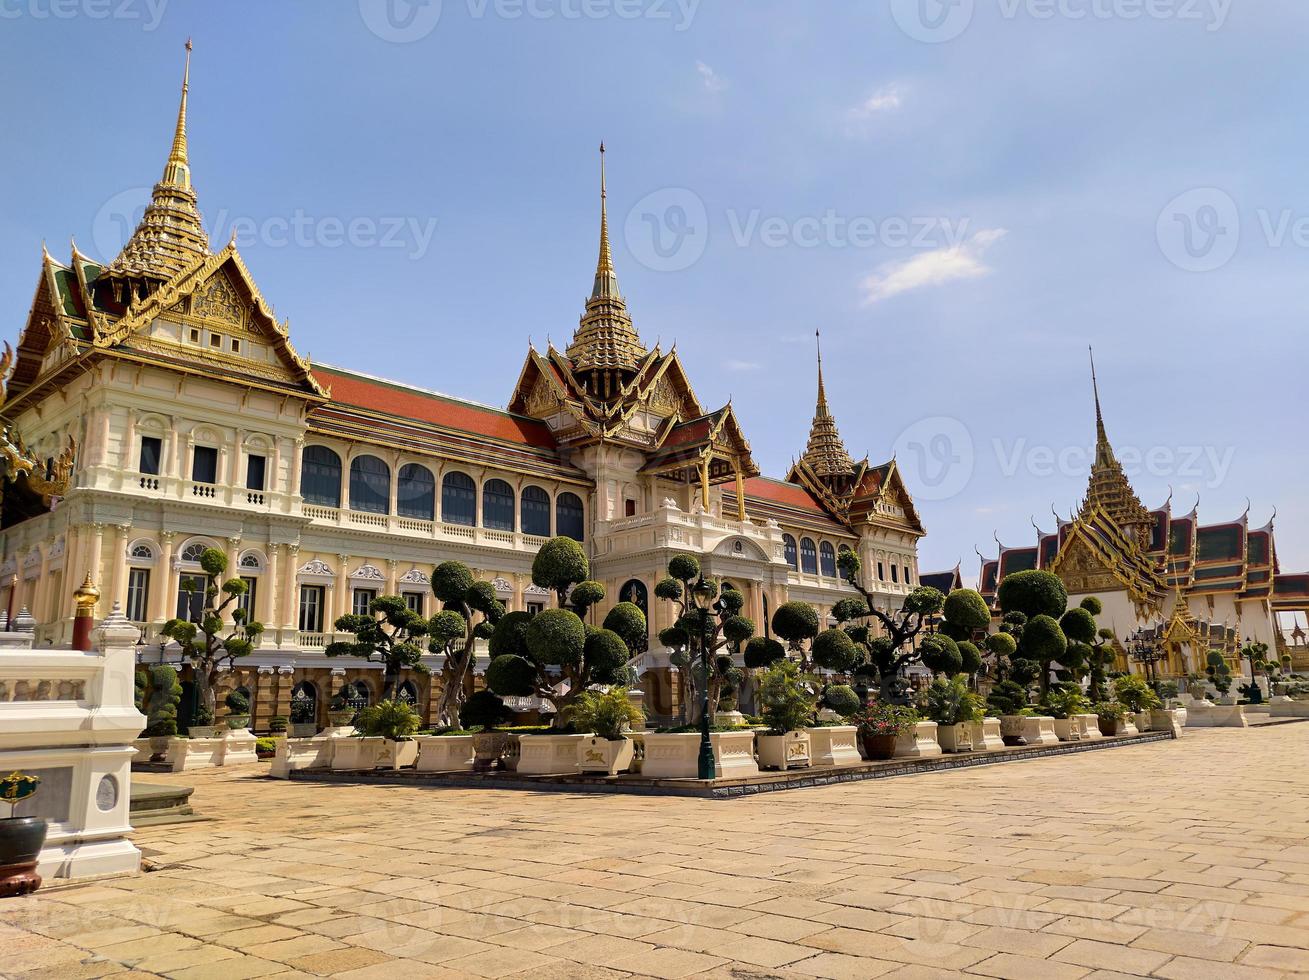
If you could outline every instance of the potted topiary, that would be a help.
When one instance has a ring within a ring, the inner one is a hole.
[[[420,719],[405,701],[382,700],[361,710],[358,714],[356,726],[362,737],[358,741],[380,738],[381,742],[374,765],[378,767],[396,769],[417,764],[419,752],[419,743],[411,737],[419,729]]]
[[[1126,716],[1126,709],[1116,701],[1103,701],[1095,704],[1092,709],[1098,717],[1100,730],[1103,735],[1110,736],[1120,734],[1124,726],[1124,720]]]
[[[286,734],[289,726],[289,721],[287,717],[279,715],[273,717],[269,723],[269,732],[272,734]]]
[[[316,704],[314,699],[306,696],[299,698],[292,698],[290,710],[290,723],[289,734],[295,738],[313,737],[317,732],[317,726],[315,714]]]
[[[459,719],[461,730],[477,732],[464,737],[447,733],[432,742],[433,755],[431,763],[426,762],[427,748],[420,756],[420,768],[430,771],[429,766],[448,765],[452,769],[473,769],[479,772],[486,772],[498,766],[503,767],[505,754],[516,736],[496,730],[514,721],[515,715],[495,693],[486,688],[473,694],[460,706]]]
[[[870,703],[850,718],[857,727],[864,754],[869,760],[890,760],[895,754],[897,742],[900,736],[918,724],[920,718],[913,709],[883,701]]]
[[[1090,707],[1090,703],[1085,697],[1080,687],[1073,683],[1065,683],[1050,689],[1041,710],[1054,719],[1054,731],[1059,741],[1068,741],[1081,740],[1083,736],[1076,717],[1085,713]]]
[[[762,717],[769,730],[757,737],[759,767],[781,769],[806,767],[810,765],[810,739],[803,727],[813,719],[816,699],[810,692],[797,664],[789,660],[781,660],[762,673],[759,683],[759,702],[762,707]]]
[[[351,725],[357,711],[348,703],[348,695],[344,686],[330,698],[327,715],[331,727],[340,728]]]
[[[984,714],[981,697],[969,691],[965,675],[956,675],[948,679],[941,677],[936,678],[920,697],[919,711],[927,719],[937,723],[937,741],[942,751],[954,753],[973,750],[973,723],[982,721]]]
[[[271,759],[275,756],[278,740],[270,737],[262,737],[256,739],[255,746],[256,757],[261,760],[266,760]]]
[[[226,695],[224,702],[230,713],[226,719],[228,728],[232,730],[240,730],[248,727],[251,720],[249,699],[241,690],[233,690]]]
[[[47,832],[47,822],[45,818],[33,816],[17,817],[13,815],[18,805],[34,796],[41,782],[40,777],[16,771],[0,778],[0,801],[10,805],[9,817],[0,819],[0,897],[24,896],[38,889],[42,880],[36,869]]]
[[[149,680],[149,693],[144,696],[143,705],[148,720],[144,734],[148,737],[152,763],[165,761],[172,739],[178,734],[177,709],[183,692],[175,669],[170,665],[158,664],[150,667],[146,673]]]
[[[987,698],[987,709],[1000,718],[1003,741],[1006,746],[1020,746],[1028,744],[1024,735],[1025,716],[1023,712],[1027,710],[1027,691],[1025,686],[1012,680],[1003,680],[993,686]]]
[[[841,766],[858,764],[861,760],[858,748],[858,728],[848,720],[863,707],[864,701],[849,684],[830,684],[823,690],[820,701],[825,711],[819,713],[819,723],[807,728],[810,739],[811,764],[815,766]],[[823,722],[825,716],[839,719],[833,723]]]
[[[581,772],[600,772],[612,776],[629,769],[634,759],[634,743],[626,734],[634,727],[643,726],[645,721],[644,712],[629,699],[626,685],[616,685],[602,692],[587,691],[568,708],[568,720],[576,731],[593,733],[578,746],[578,764]]]
[[[1114,699],[1123,706],[1131,716],[1135,727],[1139,730],[1148,730],[1150,726],[1150,711],[1163,706],[1158,696],[1141,676],[1129,674],[1118,678],[1112,682]]]

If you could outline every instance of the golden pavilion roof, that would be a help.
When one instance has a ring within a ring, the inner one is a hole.
[[[151,200],[131,238],[105,271],[108,277],[167,281],[192,266],[196,261],[211,254],[209,242],[203,227],[196,194],[191,183],[186,131],[190,57],[192,45],[188,39],[183,84],[173,141],[162,178],[153,188]]]
[[[854,463],[844,445],[828,405],[823,374],[821,352],[819,347],[818,356],[818,390],[815,414],[813,419],[806,449],[801,459],[814,474],[824,481],[851,477],[855,468]]]
[[[1136,536],[1139,547],[1148,548],[1154,520],[1133,489],[1108,439],[1099,396],[1093,356],[1092,354],[1092,377],[1096,416],[1096,449],[1086,496],[1081,509],[1083,517],[1097,509],[1127,534]]]

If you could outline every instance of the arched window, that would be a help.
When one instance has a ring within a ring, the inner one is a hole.
[[[154,556],[153,550],[149,545],[143,544],[138,544],[131,549],[130,558],[140,560],[153,560]]]
[[[817,574],[818,569],[817,562],[817,552],[815,544],[811,538],[806,537],[801,540],[800,545],[801,571],[805,573],[813,574]]]
[[[826,541],[820,543],[820,568],[822,576],[835,578],[837,574],[836,559],[836,554],[832,545]]]
[[[435,520],[435,480],[431,472],[422,465],[411,463],[401,467],[398,475],[397,494],[397,511],[399,516],[422,520],[431,521]]]
[[[584,541],[584,513],[581,499],[576,495],[570,492],[564,492],[559,495],[556,502],[556,535],[569,537],[579,542]]]
[[[350,510],[384,514],[389,512],[390,482],[390,470],[386,463],[376,457],[366,455],[355,458],[350,465]]]
[[[551,537],[551,502],[548,492],[537,486],[527,486],[521,493],[521,511],[522,529],[525,534],[542,537]]]
[[[412,709],[417,705],[419,696],[417,688],[413,682],[407,680],[399,685],[396,695],[396,700],[405,704]]]
[[[796,539],[792,536],[788,534],[784,534],[783,539],[785,560],[792,569],[798,569],[798,560]]]
[[[342,467],[340,457],[328,447],[316,445],[305,447],[302,459],[301,494],[307,504],[336,508],[340,506],[341,480]]]
[[[346,695],[346,701],[349,707],[355,710],[356,712],[369,705],[372,697],[370,687],[362,680],[358,680],[352,683],[346,683],[343,689]]]
[[[761,590],[764,633],[765,638],[771,638],[771,628],[770,605],[767,593]]]
[[[188,563],[199,563],[203,554],[210,546],[203,542],[192,542],[185,546],[180,555],[180,561]]]
[[[515,500],[513,488],[505,481],[498,479],[492,479],[485,484],[483,490],[483,526],[489,529],[505,531],[515,531],[514,504]]]
[[[308,681],[302,681],[292,690],[290,705],[290,720],[292,724],[303,725],[313,725],[317,719],[317,690],[314,684]]]
[[[476,485],[473,479],[464,473],[458,471],[449,473],[443,478],[442,489],[442,504],[441,509],[442,521],[448,524],[471,526],[476,525]]]

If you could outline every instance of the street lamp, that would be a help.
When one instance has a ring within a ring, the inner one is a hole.
[[[698,762],[698,777],[703,780],[713,780],[716,776],[716,768],[710,733],[709,702],[709,687],[710,653],[709,630],[710,612],[715,598],[716,590],[713,584],[701,577],[691,591],[691,597],[700,616],[700,642],[701,662],[703,673],[701,707],[701,741]]]
[[[1131,653],[1134,661],[1141,664],[1145,667],[1147,678],[1152,684],[1158,683],[1154,666],[1164,659],[1166,655],[1155,643],[1153,631],[1142,628],[1135,632],[1131,639]]]

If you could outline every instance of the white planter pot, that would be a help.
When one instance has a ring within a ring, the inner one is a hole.
[[[697,778],[700,737],[699,733],[645,733],[645,756],[640,775],[647,778]],[[734,778],[759,774],[759,768],[754,755],[755,732],[750,731],[740,732],[714,733],[710,735],[718,778]]]
[[[421,740],[417,766],[418,771],[435,772],[471,771],[474,766],[475,752],[473,735],[435,736]]]
[[[1024,716],[1023,721],[1023,736],[1029,745],[1048,745],[1057,744],[1059,740],[1054,729],[1054,719],[1047,716]]]
[[[943,752],[950,753],[968,752],[973,750],[973,723],[966,722],[950,726],[938,725],[937,733],[937,740]]]
[[[973,722],[972,727],[972,741],[975,751],[994,751],[1004,748],[1004,744],[1001,734],[1001,719],[992,717],[986,717],[980,722]]]
[[[331,757],[331,740],[324,738],[310,739],[278,739],[269,774],[275,778],[289,778],[289,773],[301,769],[329,767]]]
[[[591,736],[587,735],[524,735],[519,738],[520,749],[517,772],[522,775],[565,775],[578,773],[579,744]]]
[[[612,776],[626,771],[631,767],[634,757],[635,746],[632,740],[628,738],[613,740],[602,739],[597,736],[590,736],[582,740],[578,745],[578,768],[583,772],[603,773]]]
[[[1132,720],[1138,732],[1146,732],[1150,730],[1151,713],[1149,709],[1134,713],[1129,713],[1128,718]]]
[[[758,761],[759,768],[769,768],[783,770],[790,768],[802,768],[810,766],[810,739],[806,730],[790,731],[783,735],[772,735],[760,734],[757,739]]]
[[[378,764],[378,760],[382,752],[384,739],[380,737],[350,737],[332,740],[332,747],[331,769],[336,770],[351,770],[374,769]]]
[[[895,758],[915,758],[940,756],[943,752],[937,740],[937,723],[928,721],[918,723],[912,728],[898,736],[895,753]]]
[[[1081,731],[1075,716],[1065,719],[1054,719],[1053,726],[1058,741],[1064,742],[1077,741],[1081,740]]]
[[[420,752],[420,742],[418,738],[411,738],[403,741],[395,741],[388,739],[383,739],[383,744],[378,756],[376,764],[378,768],[398,769],[416,765]]]
[[[1094,740],[1103,738],[1099,725],[1098,716],[1092,713],[1084,713],[1072,716],[1070,720],[1074,722],[1079,736],[1079,740],[1086,741]]]
[[[225,766],[259,762],[256,752],[256,737],[247,729],[234,729],[226,732],[223,738],[224,743],[223,756],[221,764]]]
[[[1134,720],[1134,715],[1129,713],[1119,724],[1117,734],[1121,736],[1124,735],[1130,735],[1134,736],[1140,734],[1136,726]]]
[[[1178,718],[1178,711],[1169,709],[1151,709],[1150,714],[1150,731],[1169,732],[1175,737],[1180,737],[1184,722]]]
[[[810,757],[812,766],[844,766],[860,764],[861,760],[858,747],[857,728],[853,726],[810,727],[806,729],[810,742]]]

